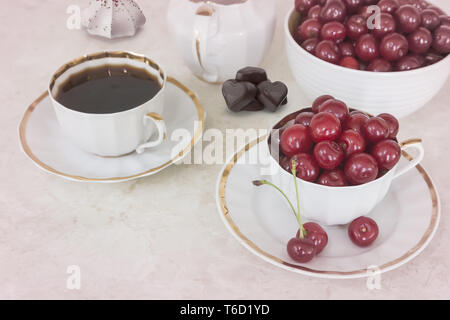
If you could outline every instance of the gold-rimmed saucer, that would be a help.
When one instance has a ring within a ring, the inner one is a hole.
[[[270,187],[255,187],[251,182],[256,179],[272,180],[270,176],[262,176],[261,164],[249,164],[239,159],[257,159],[258,149],[266,139],[262,137],[251,142],[239,151],[224,165],[217,182],[217,204],[222,221],[235,238],[248,250],[269,263],[287,270],[306,275],[324,278],[358,278],[378,274],[398,268],[418,255],[430,242],[437,229],[440,218],[440,203],[436,188],[425,169],[420,165],[394,181],[386,197],[369,215],[378,223],[380,231],[379,236],[372,246],[365,248],[356,247],[347,236],[347,226],[323,226],[328,233],[329,241],[327,247],[308,264],[299,264],[292,260],[286,252],[286,245],[290,238],[294,237],[298,227],[297,223],[284,199]],[[404,153],[399,166],[405,165],[410,158],[407,153]]]
[[[22,149],[29,158],[40,168],[48,172],[70,180],[90,182],[119,182],[138,178],[154,174],[179,161],[184,158],[201,138],[204,126],[205,113],[197,96],[188,88],[172,77],[167,77],[165,108],[163,116],[166,121],[168,137],[164,143],[158,147],[142,154],[133,153],[119,157],[111,158],[106,158],[87,153],[75,146],[63,135],[56,118],[47,92],[44,93],[28,107],[19,125],[19,138]],[[189,139],[177,140],[173,141],[170,134],[177,129],[189,134]]]

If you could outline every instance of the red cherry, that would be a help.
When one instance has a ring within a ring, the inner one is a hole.
[[[342,57],[353,57],[355,56],[354,47],[352,43],[346,41],[338,44],[340,51]],[[359,69],[359,64],[358,67]],[[341,61],[342,63],[342,60]]]
[[[321,29],[322,29],[322,24],[316,19],[308,19],[302,23],[298,28],[298,36],[301,40],[305,40],[311,38],[315,38],[319,37]]]
[[[374,147],[373,146],[371,153],[377,162],[379,169],[385,169],[390,170],[397,164],[401,157],[401,149],[397,142],[389,139],[378,142]]]
[[[323,25],[323,26],[320,32],[321,38],[323,40],[331,40],[339,43],[343,41],[346,37],[346,30],[345,26],[341,23],[336,21],[332,21]]]
[[[308,39],[303,42],[302,42],[301,46],[308,52],[311,54],[315,55],[315,50],[317,45],[319,41],[317,38],[310,38],[312,39]]]
[[[328,242],[328,238],[327,234],[323,228],[318,224],[313,222],[309,222],[304,224],[303,223],[303,227],[306,231],[306,235],[305,233],[304,238],[311,240],[314,244],[316,248],[316,254],[318,254],[323,251],[323,250],[326,246]],[[296,236],[298,239],[300,236],[300,232],[298,229]]]
[[[283,153],[288,156],[292,156],[298,153],[302,152],[306,152],[310,150],[313,144],[311,138],[308,128],[303,125],[299,124],[294,124],[283,131],[281,135],[281,140],[280,145]]]
[[[362,131],[361,127],[369,120],[369,116],[359,111],[355,113],[352,112],[349,117],[346,121],[344,125],[344,130],[346,130],[350,129],[358,132],[361,133]]]
[[[378,43],[374,36],[370,34],[366,34],[362,36],[357,40],[355,48],[355,52],[358,58],[364,61],[370,61],[379,57]]]
[[[420,11],[412,5],[402,5],[396,10],[394,14],[400,31],[404,33],[410,33],[417,29],[422,23]]]
[[[346,8],[342,1],[340,0],[328,0],[324,6],[322,8],[319,15],[319,19],[324,23],[332,21],[336,21],[343,22],[346,16]]]
[[[320,5],[316,5],[312,7],[311,7],[308,12],[308,18],[318,19],[320,13],[321,7]]]
[[[296,176],[301,179],[307,181],[311,182],[315,182],[320,172],[320,168],[313,156],[309,154],[305,153],[300,153],[293,156],[290,161],[290,172],[292,172],[292,161],[295,161],[296,169]]]
[[[315,5],[317,5],[318,1],[316,0],[295,0],[295,7],[298,12],[303,13],[307,13],[309,9]]]
[[[344,172],[340,169],[334,169],[336,170],[328,171],[324,171],[319,177],[317,181],[317,183],[322,185],[334,187],[339,187],[348,186],[348,183],[345,177],[345,176]]]
[[[304,125],[305,127],[309,127],[310,124],[313,116],[314,116],[314,113],[312,112],[302,112],[298,114],[295,119],[295,123]]]
[[[322,95],[315,99],[315,100],[312,105],[312,111],[313,113],[317,113],[319,112],[319,108],[321,104],[330,99],[334,99],[334,97],[330,95]]]
[[[381,13],[380,16],[380,28],[375,27],[372,31],[372,33],[376,38],[380,39],[384,37],[386,35],[396,30],[396,24],[395,20],[390,13]]]
[[[348,19],[345,24],[347,36],[351,39],[356,40],[360,38],[363,35],[368,33],[368,29],[366,19],[361,15],[357,14],[350,17]]]
[[[363,4],[363,0],[343,0],[344,3],[346,7],[348,13],[355,13],[359,11]]]
[[[336,139],[340,136],[341,132],[341,124],[338,118],[334,114],[327,112],[321,112],[316,114],[315,114],[311,121],[310,128],[311,137],[314,142],[318,143],[318,142],[327,140],[331,141]]]
[[[346,158],[354,154],[364,152],[366,147],[366,143],[364,138],[361,134],[356,131],[352,130],[345,130],[341,135],[338,141],[339,144],[344,151],[344,154]]]
[[[321,40],[317,45],[315,49],[315,56],[323,60],[331,63],[336,64],[339,62],[340,58],[340,51],[338,45],[334,42],[330,40]]]
[[[344,123],[346,119],[347,119],[349,115],[349,111],[347,105],[343,102],[339,100],[335,99],[329,99],[321,104],[319,107],[319,112],[329,112],[333,114],[338,118],[341,123]]]
[[[380,44],[380,53],[382,57],[388,61],[397,61],[403,57],[407,54],[409,49],[409,45],[407,39],[402,35],[398,33],[392,33],[385,36],[382,40]]]
[[[358,61],[354,58],[349,56],[342,58],[339,64],[340,66],[356,70],[360,70],[360,65]]]
[[[393,115],[386,113],[382,113],[383,114],[379,114],[377,117],[384,119],[387,123],[389,128],[389,134],[388,138],[391,139],[396,139],[396,137],[398,133],[399,127],[399,123],[397,119]]]
[[[398,4],[397,0],[380,0],[378,4],[378,8],[379,7],[381,12],[386,13],[393,14],[398,8]]]
[[[302,239],[298,238],[293,238],[288,241],[287,247],[287,251],[290,257],[297,262],[304,263],[308,262],[312,260],[316,254],[316,247],[313,241],[309,239],[305,238]]]
[[[333,141],[321,141],[314,146],[313,153],[315,158],[317,162],[320,167],[326,170],[332,170],[338,167],[342,162],[344,158],[344,152],[340,146],[340,145]]]
[[[344,172],[347,179],[351,184],[356,185],[364,184],[372,181],[376,179],[378,175],[378,166],[376,160],[370,155],[366,153],[358,153],[351,156],[347,160],[344,167]]]
[[[414,53],[421,54],[425,53],[428,51],[432,44],[433,40],[431,32],[428,29],[421,27],[409,34],[408,37],[409,50]]]
[[[393,68],[392,69],[392,65],[389,61],[379,58],[381,59],[376,59],[371,61],[371,63],[367,66],[366,71],[379,72],[391,72]]]
[[[379,231],[378,227],[376,223],[373,219],[366,217],[359,217],[351,222],[348,228],[348,234],[352,242],[357,245],[361,247],[366,247],[370,245],[375,241],[378,236]]]
[[[406,71],[421,68],[425,62],[425,60],[422,56],[415,54],[408,54],[408,55],[402,58],[398,61],[395,64],[394,69],[397,71]]]
[[[376,143],[389,137],[389,127],[387,122],[382,118],[376,117],[371,117],[362,127],[362,133],[365,138],[366,139],[371,143]]]
[[[442,25],[435,30],[433,36],[434,36],[433,45],[433,49],[438,53],[442,54],[446,54],[450,53],[450,26]]]
[[[433,10],[429,9],[426,9],[421,12],[422,23],[421,25],[431,31],[435,30],[440,24],[441,22],[439,15]]]

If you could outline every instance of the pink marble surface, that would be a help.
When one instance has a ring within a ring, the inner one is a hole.
[[[167,0],[139,1],[147,17],[147,24],[135,37],[111,41],[88,36],[84,31],[66,29],[66,10],[69,5],[87,3],[65,0],[18,0],[5,4],[0,12],[0,38],[2,42],[0,65],[1,128],[2,132],[0,164],[0,298],[85,299],[113,298],[276,299],[356,298],[369,299],[450,298],[450,245],[448,238],[450,223],[447,216],[450,206],[450,174],[447,168],[450,149],[448,138],[450,118],[450,83],[423,109],[401,121],[401,138],[421,136],[425,142],[426,155],[423,163],[435,181],[442,200],[442,215],[441,224],[433,241],[423,253],[405,266],[381,276],[381,290],[368,290],[365,279],[349,280],[328,280],[297,275],[272,266],[245,250],[226,230],[217,212],[213,189],[220,166],[174,166],[152,177],[118,184],[86,184],[70,182],[38,170],[20,151],[17,135],[17,126],[26,107],[45,90],[50,75],[61,64],[83,54],[104,49],[127,49],[146,54],[162,62],[171,74],[197,92],[208,114],[207,128],[265,128],[275,120],[306,103],[289,70],[285,56],[282,22],[294,0],[278,0],[278,22],[275,40],[263,63],[271,78],[285,81],[290,89],[290,106],[275,114],[260,113],[241,117],[226,111],[220,93],[220,86],[206,84],[195,78],[183,64],[168,34],[166,19]],[[81,290],[67,290],[66,267],[78,264],[81,268]],[[438,4],[450,12],[450,1],[436,0]]]

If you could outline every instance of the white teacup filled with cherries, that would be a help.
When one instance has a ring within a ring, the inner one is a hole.
[[[401,156],[401,148],[396,139],[399,128],[399,122],[394,116],[385,113],[372,117],[361,111],[350,111],[345,103],[329,95],[324,95],[315,100],[310,111],[299,112],[294,121],[287,122],[280,130],[280,164],[286,171],[291,172],[291,159],[295,159],[297,166],[297,177],[303,180],[333,187],[341,187],[368,183],[383,175],[397,164]]]
[[[399,122],[394,116],[384,113],[377,116],[371,116],[361,111],[349,109],[345,103],[329,95],[317,97],[311,108],[302,109],[285,117],[274,126],[268,141],[272,164],[282,168],[268,180],[258,180],[253,182],[256,186],[271,185],[283,194],[295,216],[299,226],[299,232],[288,244],[288,253],[295,261],[306,262],[323,250],[328,240],[326,233],[320,225],[339,225],[348,224],[348,233],[351,240],[359,246],[368,246],[374,242],[378,234],[378,227],[375,221],[367,216],[376,205],[383,200],[389,189],[392,180],[413,168],[422,160],[424,154],[420,138],[399,145],[396,137],[399,129]],[[402,150],[414,146],[420,153],[406,165],[398,170],[398,163],[402,155]],[[300,211],[304,217],[317,222],[302,223]],[[297,210],[290,201],[292,197],[297,197]]]

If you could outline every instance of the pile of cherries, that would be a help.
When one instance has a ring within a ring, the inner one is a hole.
[[[450,53],[450,18],[440,9],[423,0],[295,0],[295,7],[302,15],[302,19],[294,34],[295,40],[308,52],[323,60],[334,64],[353,69],[377,72],[404,71],[416,69],[436,63]],[[381,12],[379,19],[380,23],[379,27],[370,28],[377,20],[372,18],[375,12],[370,9],[371,5],[377,5]]]
[[[270,141],[272,150],[278,146],[280,166],[288,172],[292,173],[292,160],[296,163],[296,176],[303,180],[327,186],[336,187],[365,184],[379,178],[395,166],[401,157],[401,149],[396,139],[399,128],[399,122],[394,116],[385,113],[372,117],[361,111],[350,111],[345,103],[329,95],[317,97],[311,108],[305,109],[288,117],[276,128],[272,132]]]

